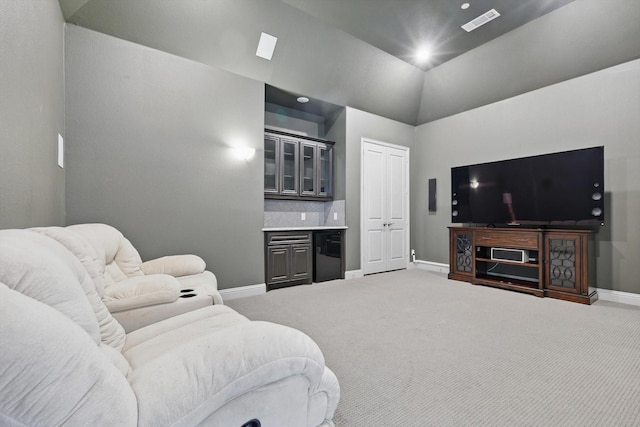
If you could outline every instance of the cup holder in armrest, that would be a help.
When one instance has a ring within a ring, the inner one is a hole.
[[[180,298],[189,298],[194,297],[197,295],[194,293],[185,293],[181,295],[180,294]]]
[[[180,290],[180,293],[189,293],[194,292],[194,289],[184,289]]]

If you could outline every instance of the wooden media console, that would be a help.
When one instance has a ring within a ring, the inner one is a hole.
[[[467,282],[477,285],[484,285],[528,293],[541,297],[549,297],[591,305],[598,298],[595,286],[595,254],[594,234],[592,230],[574,229],[543,229],[471,227],[449,227],[450,239],[450,271],[448,278]]]

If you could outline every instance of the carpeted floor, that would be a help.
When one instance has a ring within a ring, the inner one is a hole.
[[[341,400],[334,419],[336,427],[379,426],[640,426],[640,308],[602,301],[589,306],[447,280],[443,275],[415,269],[368,276],[358,279],[342,280],[276,290],[263,295],[228,301],[228,305],[253,320],[266,320],[295,327],[310,335],[322,349],[328,366],[336,373],[341,385]]]

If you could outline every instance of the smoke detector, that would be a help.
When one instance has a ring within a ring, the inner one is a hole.
[[[465,31],[470,32],[487,23],[499,17],[501,15],[495,9],[491,9],[491,10],[481,15],[469,22],[461,26]]]

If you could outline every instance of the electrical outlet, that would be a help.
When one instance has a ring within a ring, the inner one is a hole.
[[[338,219],[338,214],[339,213],[335,212],[333,214],[333,219],[336,220]]]
[[[306,220],[306,213],[301,213],[301,220],[304,221]]]

